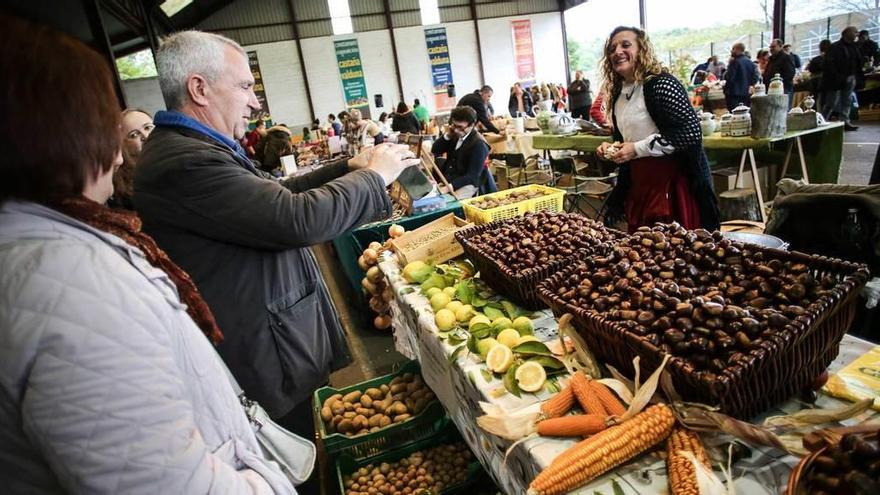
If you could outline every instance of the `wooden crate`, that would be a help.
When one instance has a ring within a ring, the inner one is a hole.
[[[416,260],[431,261],[435,263],[440,263],[459,256],[465,253],[455,237],[454,233],[473,224],[450,213],[415,230],[409,232],[391,241],[392,248],[398,256],[401,263],[406,264]]]

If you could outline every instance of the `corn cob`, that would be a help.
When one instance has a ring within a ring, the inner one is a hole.
[[[697,460],[708,468],[711,466],[704,447],[697,433],[684,428],[675,427],[667,440],[667,468],[669,487],[673,495],[699,495],[699,491],[694,464],[685,456],[680,453],[683,451],[688,451],[693,453]]]
[[[607,471],[631,459],[666,438],[672,430],[675,420],[671,409],[664,404],[657,404],[650,407],[620,425],[613,426],[582,441],[564,452],[533,480],[528,489],[528,495],[553,495],[565,493],[586,483]]]
[[[580,370],[571,377],[570,384],[574,395],[584,412],[588,414],[598,414],[606,417],[608,414],[599,399],[593,391],[590,385],[590,381]]]
[[[597,398],[609,415],[621,416],[626,412],[626,408],[611,390],[603,384],[599,382],[590,380],[590,389]]]
[[[556,418],[565,415],[573,407],[575,399],[573,393],[571,385],[569,384],[564,387],[558,394],[543,403],[540,408],[542,413],[545,418]]]
[[[548,419],[541,421],[537,423],[537,431],[539,435],[546,436],[573,437],[592,435],[605,429],[606,425],[606,417],[594,414],[587,414],[585,415],[574,415]]]

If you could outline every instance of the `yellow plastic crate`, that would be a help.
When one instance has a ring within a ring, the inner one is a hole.
[[[547,186],[533,184],[497,192],[461,201],[467,219],[477,225],[481,225],[500,220],[504,220],[520,216],[528,212],[541,211],[545,210],[559,212],[564,211],[564,199],[565,191]],[[472,205],[471,203],[488,198],[503,198],[514,192],[520,191],[542,191],[545,195],[537,198],[531,199],[489,209],[483,209]]]

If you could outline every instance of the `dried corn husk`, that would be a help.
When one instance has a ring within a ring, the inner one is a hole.
[[[785,441],[765,427],[753,425],[733,418],[713,410],[704,405],[680,403],[675,408],[680,421],[686,426],[695,430],[708,432],[721,431],[743,440],[750,444],[768,446],[789,452],[796,455],[800,455],[805,452],[803,448],[798,449],[789,441]]]
[[[573,317],[571,314],[567,313],[558,319],[558,333],[562,348],[567,353],[562,360],[570,374],[574,374],[578,371],[584,372],[587,376],[597,379],[602,377],[601,369],[599,364],[592,352],[587,347],[586,343],[570,323]],[[568,353],[564,338],[568,338],[575,350],[573,354]]]
[[[693,464],[699,492],[700,495],[730,495],[734,494],[732,483],[726,487],[710,467],[708,467],[698,460],[694,453],[689,451],[679,451],[678,454],[685,457]]]
[[[479,402],[485,414],[477,418],[477,424],[486,431],[497,436],[510,440],[519,440],[537,432],[536,424],[541,415],[540,402],[512,412],[508,412],[496,405],[485,402]]]
[[[873,399],[867,398],[857,402],[835,409],[806,409],[792,414],[769,417],[763,422],[764,426],[777,427],[781,427],[800,428],[812,425],[819,425],[829,423],[837,422],[854,417],[868,410],[873,405]]]
[[[638,355],[633,360],[635,371],[635,384],[636,390],[627,410],[620,419],[621,422],[625,421],[639,413],[646,407],[653,397],[658,385],[661,374],[670,356],[666,354],[661,363],[644,384],[639,387],[640,371]]]

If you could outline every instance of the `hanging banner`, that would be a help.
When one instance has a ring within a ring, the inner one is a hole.
[[[347,109],[358,108],[366,119],[370,117],[368,97],[357,39],[348,40],[338,40],[334,42],[338,67],[341,79]]]
[[[256,50],[247,52],[249,64],[255,83],[253,89],[260,106],[260,110],[254,110],[251,115],[251,120],[256,120],[261,119],[271,124],[270,112],[266,96],[260,68]]]
[[[455,103],[455,99],[447,95],[447,87],[453,83],[447,36],[445,27],[425,29],[425,38],[430,62],[436,111],[441,111],[448,110],[454,107]]]
[[[516,20],[511,21],[513,41],[514,56],[515,60],[517,79],[524,87],[529,87],[535,83],[535,64],[530,20]]]

